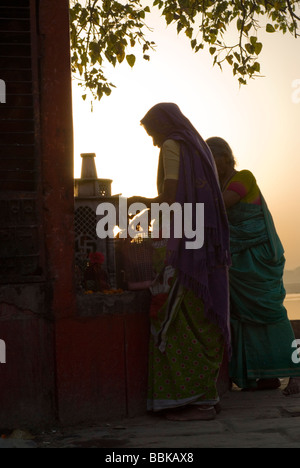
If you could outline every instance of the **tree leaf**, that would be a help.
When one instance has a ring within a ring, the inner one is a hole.
[[[194,38],[191,42],[191,45],[192,49],[196,49],[195,48],[197,44],[197,40],[195,39]]]
[[[126,55],[126,59],[128,63],[131,66],[129,67],[133,67],[135,65],[136,59],[135,55],[131,54],[130,55]]]
[[[166,13],[165,17],[167,25],[168,25],[172,22],[174,18],[174,14],[171,12],[167,12],[169,13]]]
[[[119,63],[122,63],[125,57],[125,50],[123,50],[117,55],[117,59]]]
[[[238,17],[237,24],[237,30],[240,31],[242,27],[242,20],[239,18]]]
[[[273,25],[269,24],[267,24],[266,28],[266,32],[270,33],[274,33],[275,31],[275,27],[274,29]]]
[[[227,62],[231,65],[233,64],[233,56],[232,55],[228,55],[226,58]]]
[[[185,33],[188,38],[192,39],[193,35],[193,29],[190,27],[186,29]]]
[[[255,48],[252,44],[248,43],[246,45],[245,43],[245,48],[249,54],[253,54],[255,52]]]
[[[253,67],[254,71],[259,73],[261,68],[260,64],[259,62],[255,62],[253,65]]]
[[[254,47],[255,47],[255,54],[258,55],[261,53],[263,46],[263,44],[259,42],[257,42]]]

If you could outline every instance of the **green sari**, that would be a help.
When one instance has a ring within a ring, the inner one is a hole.
[[[164,263],[166,248],[165,241],[157,241],[154,250],[154,268],[158,275],[155,283],[151,288],[152,295],[151,316],[151,333],[149,359],[147,411],[157,411],[184,406],[189,404],[204,405],[215,405],[220,401],[217,389],[217,381],[222,362],[225,345],[225,341],[219,328],[205,317],[203,302],[191,291],[180,285],[177,279],[175,270]]]
[[[292,362],[292,343],[295,338],[293,330],[283,303],[285,298],[285,291],[283,283],[283,274],[285,262],[284,251],[265,200],[261,197],[262,205],[249,204],[241,202],[229,209],[228,214],[230,229],[232,264],[229,271],[230,283],[231,322],[233,355],[230,364],[230,375],[233,382],[240,388],[256,388],[258,379],[300,377],[300,365]]]

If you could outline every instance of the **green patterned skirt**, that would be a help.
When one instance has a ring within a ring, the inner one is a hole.
[[[151,325],[151,332],[149,362],[148,391],[147,407],[148,411],[157,411],[184,406],[188,404],[211,405],[218,403],[219,399],[217,388],[217,382],[224,351],[224,339],[219,328],[205,317],[203,302],[190,291],[185,289],[179,285],[172,268],[166,267],[152,288]],[[163,258],[165,249],[160,252]],[[155,252],[159,254],[159,248]]]

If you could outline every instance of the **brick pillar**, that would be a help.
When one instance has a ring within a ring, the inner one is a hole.
[[[75,311],[74,260],[74,209],[73,152],[72,100],[71,90],[70,48],[69,33],[69,0],[39,0],[39,30],[41,43],[40,80],[41,107],[42,163],[44,197],[43,201],[46,256],[52,296],[52,310],[55,318],[73,316]]]

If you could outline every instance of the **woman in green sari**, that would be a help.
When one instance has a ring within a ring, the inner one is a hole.
[[[171,220],[170,236],[163,235],[163,227],[157,230],[158,237],[154,242],[154,267],[156,274],[156,280],[152,286],[151,329],[147,409],[164,415],[170,420],[209,420],[215,418],[219,400],[217,382],[224,351],[230,351],[229,295],[228,268],[230,261],[229,228],[215,164],[211,152],[198,132],[187,118],[183,115],[178,106],[172,103],[160,103],[149,110],[141,122],[154,144],[160,148],[157,181],[158,196],[152,200],[137,196],[129,198],[128,203],[141,202],[151,209],[153,202],[170,206],[176,203],[184,217],[184,229],[179,236],[176,234],[175,223]],[[205,214],[203,226],[195,225],[195,216],[200,205],[204,205]],[[204,244],[190,246],[190,241],[199,234],[202,227],[204,234]],[[185,220],[190,220],[190,226],[186,226]],[[188,216],[187,206],[192,209]],[[192,228],[189,234],[186,227]]]
[[[300,365],[293,362],[292,355],[295,336],[284,306],[285,292],[283,281],[283,274],[285,262],[284,250],[275,228],[273,220],[264,198],[260,191],[253,174],[249,170],[236,171],[233,153],[227,142],[219,137],[212,137],[206,141],[215,159],[230,227],[230,245],[232,264],[229,271],[230,285],[230,305],[233,354],[230,364],[230,375],[233,383],[245,390],[275,389],[281,386],[280,378],[290,378],[288,386],[283,392],[287,395],[299,392]]]

